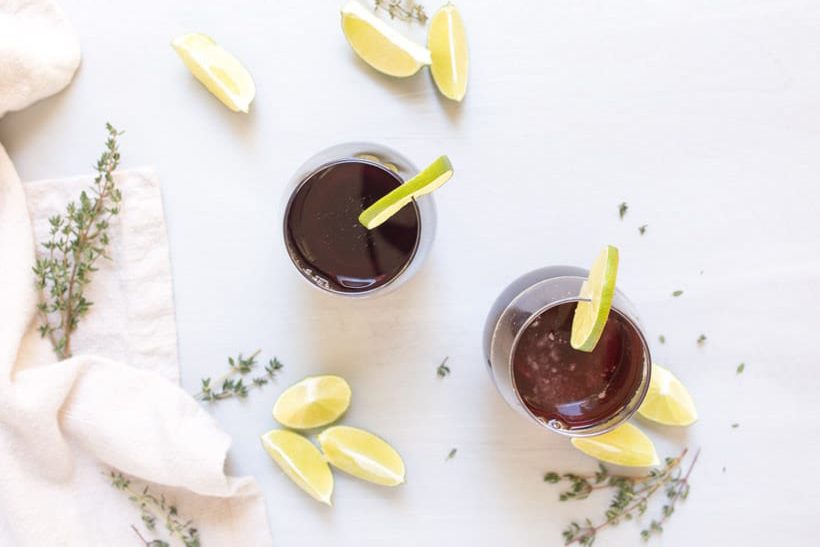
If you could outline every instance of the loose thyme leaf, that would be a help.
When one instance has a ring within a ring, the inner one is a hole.
[[[627,203],[625,202],[621,202],[618,207],[619,217],[622,221],[623,220],[627,212],[629,207]]]
[[[741,374],[744,372],[745,368],[745,363],[741,363],[737,366],[736,373],[737,374]]]
[[[675,297],[680,297],[685,292],[682,290],[676,290],[672,292],[672,296]]]
[[[451,370],[447,363],[449,359],[449,356],[445,357],[441,364],[437,368],[437,375],[439,378],[443,378],[450,374]]]
[[[734,423],[730,426],[734,429],[737,429],[738,428],[740,424],[738,423]]]
[[[665,336],[660,334],[659,339],[660,344],[665,344],[666,340]]]
[[[449,452],[446,458],[447,461],[452,459],[456,455],[457,451],[457,448],[452,448]]]
[[[48,337],[57,356],[62,360],[72,355],[72,336],[82,319],[94,304],[86,298],[84,291],[97,269],[95,264],[99,258],[111,259],[106,250],[111,240],[108,231],[111,219],[120,212],[121,194],[112,176],[121,162],[117,138],[122,134],[110,124],[105,124],[108,135],[104,150],[95,167],[97,174],[89,190],[80,193],[79,199],[68,203],[64,214],[49,217],[49,239],[40,243],[43,251],[36,259],[33,268],[35,284],[40,290],[40,301],[37,306],[41,323],[38,328],[41,337]]]
[[[697,342],[698,346],[702,346],[706,343],[707,339],[707,337],[703,334],[702,334],[698,337]]]
[[[640,235],[643,236],[646,232],[648,225],[646,224],[639,226],[638,230]]]

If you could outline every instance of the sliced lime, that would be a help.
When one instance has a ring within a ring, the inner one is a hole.
[[[648,392],[637,412],[645,418],[665,425],[680,426],[686,426],[695,422],[698,417],[697,411],[691,396],[683,384],[668,370],[656,364],[653,364]]]
[[[357,428],[346,426],[335,426],[324,430],[318,436],[319,443],[327,461],[339,469],[358,478],[386,486],[395,486],[404,482],[405,476],[405,467],[401,457],[395,449],[382,439],[371,433]]]
[[[659,460],[655,448],[651,440],[635,426],[629,423],[625,423],[615,429],[598,436],[583,438],[574,438],[570,440],[574,447],[588,455],[604,462],[616,465],[636,467],[645,467],[659,465]]]
[[[433,191],[441,186],[453,176],[453,168],[447,156],[440,156],[420,173],[381,198],[360,214],[359,222],[368,229],[374,229],[383,223],[411,202],[415,198]]]
[[[586,352],[590,352],[594,350],[605,328],[615,291],[619,257],[618,249],[610,245],[601,251],[590,271],[588,278],[582,287],[572,324],[571,345],[574,349]]]

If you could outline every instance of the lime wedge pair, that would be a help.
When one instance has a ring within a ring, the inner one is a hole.
[[[414,75],[424,66],[430,65],[434,82],[444,96],[455,101],[461,101],[466,93],[468,77],[469,59],[465,27],[458,11],[451,3],[439,9],[431,19],[427,47],[422,47],[403,35],[356,0],[350,0],[341,10],[343,33],[356,54],[369,65],[381,73],[395,77],[408,77]]]
[[[626,423],[607,433],[593,437],[572,439],[573,446],[586,454],[604,462],[625,466],[642,467],[657,465],[659,461],[653,443],[642,431],[632,424]],[[684,385],[668,370],[653,363],[650,384],[647,394],[637,413],[647,419],[664,425],[675,426],[688,426],[695,422],[698,416],[693,400]]]
[[[404,464],[398,452],[382,439],[364,430],[347,426],[335,426],[324,430],[318,437],[321,450],[305,437],[297,433],[282,429],[270,431],[261,436],[263,446],[271,457],[294,483],[316,500],[330,506],[334,485],[333,476],[329,464],[344,472],[361,479],[385,486],[395,486],[404,482],[405,472]]]

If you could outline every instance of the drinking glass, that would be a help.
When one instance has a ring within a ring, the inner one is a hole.
[[[520,341],[527,328],[546,312],[563,304],[578,303],[582,285],[588,277],[588,270],[569,266],[553,266],[535,270],[518,278],[502,292],[493,305],[486,321],[483,340],[485,356],[490,374],[498,390],[509,406],[544,428],[566,436],[581,437],[598,435],[609,431],[628,420],[641,404],[649,386],[651,367],[650,351],[633,306],[623,293],[616,289],[608,322],[620,319],[617,326],[626,330],[623,351],[636,352],[629,354],[636,369],[631,372],[637,380],[627,386],[627,392],[619,394],[620,400],[610,401],[613,411],[581,426],[573,426],[558,419],[547,419],[536,414],[525,401],[516,380],[514,361]],[[545,381],[560,381],[566,367],[576,366],[567,362],[562,362],[549,369]],[[582,409],[590,401],[578,400],[575,409]]]
[[[398,288],[418,271],[430,251],[436,230],[436,211],[432,195],[421,196],[377,228],[369,231],[358,223],[358,215],[375,201],[416,174],[418,170],[408,159],[391,148],[366,142],[352,142],[334,146],[321,151],[309,159],[299,168],[287,187],[283,219],[283,233],[285,245],[292,262],[303,278],[314,287],[326,293],[351,298],[362,298],[385,294]]]

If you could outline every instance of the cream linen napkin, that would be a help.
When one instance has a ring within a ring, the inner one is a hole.
[[[37,335],[36,305],[38,297],[31,270],[38,240],[42,239],[47,215],[64,210],[65,203],[91,182],[90,177],[22,185],[4,149],[0,145],[0,546],[140,545],[130,525],[141,526],[138,510],[102,476],[111,467],[122,471],[174,501],[183,516],[193,518],[205,546],[264,546],[272,544],[260,491],[252,479],[226,477],[223,464],[231,439],[176,382],[178,374],[168,251],[158,183],[150,171],[121,172],[117,179],[123,193],[122,212],[112,224],[111,262],[102,261],[88,295],[95,304],[75,336],[75,358],[56,363],[49,345]],[[0,1],[0,112],[18,109],[66,86],[79,62],[79,51],[73,61],[64,54],[77,42],[56,6],[47,0]],[[32,56],[22,50],[39,40],[52,43]]]

